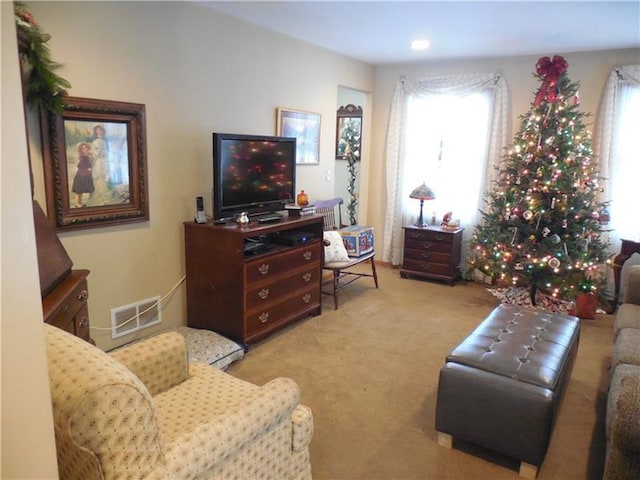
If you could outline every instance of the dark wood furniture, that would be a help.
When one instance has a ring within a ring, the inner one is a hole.
[[[431,279],[447,281],[451,286],[460,276],[460,266],[462,235],[463,229],[450,230],[435,226],[420,227],[416,226],[404,226],[404,243],[403,264],[400,273],[401,277],[416,276]]]
[[[314,215],[307,217],[287,218],[271,223],[261,224],[251,221],[246,227],[235,224],[223,225],[185,223],[186,286],[187,290],[187,322],[190,327],[210,329],[241,343],[252,343],[295,321],[309,315],[319,315],[321,311],[321,297],[322,233],[323,217]],[[294,232],[305,232],[313,235],[313,239],[297,245],[283,245],[285,235]],[[257,239],[264,242],[270,250],[249,256],[245,254],[245,244]]]
[[[44,297],[42,302],[44,321],[71,333],[76,336],[95,345],[90,336],[89,318],[87,301],[89,295],[87,282],[88,270],[72,270],[49,294]]]
[[[43,316],[45,322],[69,332],[78,337],[95,345],[90,333],[88,306],[88,287],[87,278],[89,270],[72,270],[73,264],[57,235],[53,227],[37,202],[33,201],[35,232],[42,302]]]
[[[614,258],[614,270],[615,294],[612,309],[609,313],[614,313],[618,306],[620,287],[620,281],[622,269],[625,262],[635,253],[640,253],[640,242],[636,242],[631,240],[626,240],[622,239],[621,252]]]

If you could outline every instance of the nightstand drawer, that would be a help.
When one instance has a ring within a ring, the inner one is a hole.
[[[451,242],[438,242],[431,240],[421,239],[417,239],[405,238],[405,249],[418,250],[430,251],[447,253],[451,251]]]
[[[454,236],[453,233],[446,232],[440,231],[416,229],[407,229],[405,232],[405,240],[415,240],[425,242],[452,244]]]
[[[446,264],[435,263],[418,261],[416,260],[408,260],[403,263],[403,269],[412,271],[416,273],[420,273],[436,275],[447,276],[451,276],[451,267],[448,263]]]
[[[451,259],[452,257],[449,250],[443,251],[447,253],[440,252],[431,250],[417,250],[413,249],[405,248],[404,252],[404,256],[405,262],[409,260],[413,260],[422,262],[437,263],[448,265],[451,263]]]

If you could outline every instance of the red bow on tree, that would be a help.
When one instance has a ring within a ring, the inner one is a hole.
[[[543,82],[536,96],[534,103],[535,106],[539,106],[542,101],[547,98],[548,102],[554,102],[556,97],[556,87],[559,77],[568,70],[568,64],[562,56],[555,55],[552,60],[548,57],[541,57],[536,64],[536,70],[538,75],[544,78]]]

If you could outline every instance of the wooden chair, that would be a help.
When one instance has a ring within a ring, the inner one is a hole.
[[[374,279],[375,287],[378,288],[378,280],[374,258],[375,254],[375,250],[359,257],[350,257],[348,261],[332,262],[323,262],[323,269],[332,272],[332,278],[327,281],[323,281],[323,287],[322,294],[333,295],[335,309],[338,309],[338,294],[341,289],[356,280],[363,277],[371,277]],[[324,231],[338,230],[348,225],[342,224],[341,209],[344,200],[340,197],[336,197],[328,200],[320,200],[315,202],[315,213],[324,216]],[[350,270],[352,267],[370,260],[371,269],[371,273],[363,273]],[[323,289],[327,285],[331,288],[327,290]]]

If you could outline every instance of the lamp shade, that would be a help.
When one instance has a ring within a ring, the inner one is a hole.
[[[422,200],[432,200],[436,198],[434,192],[423,182],[422,184],[414,189],[409,196],[410,198]]]

